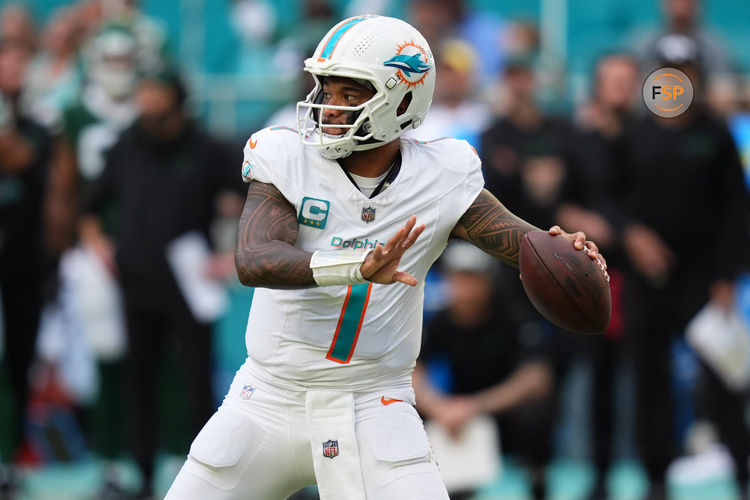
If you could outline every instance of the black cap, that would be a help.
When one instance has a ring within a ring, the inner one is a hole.
[[[143,75],[142,81],[153,81],[172,89],[175,93],[179,105],[183,105],[188,95],[187,89],[183,80],[179,73],[175,69],[167,67],[160,70]]]

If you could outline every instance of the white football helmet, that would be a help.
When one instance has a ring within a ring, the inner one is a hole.
[[[316,86],[297,107],[298,127],[304,143],[319,147],[323,156],[330,159],[346,157],[353,151],[372,149],[392,141],[410,128],[415,128],[421,124],[432,102],[436,74],[433,55],[424,37],[408,23],[394,18],[372,15],[364,15],[350,18],[340,22],[324,36],[312,57],[306,60],[304,69],[313,75]],[[323,104],[322,81],[328,76],[351,78],[372,88],[376,92],[370,100],[357,106],[332,106]],[[341,109],[350,113],[350,124],[335,127],[346,129],[345,133],[336,136],[322,133],[323,109]],[[402,114],[396,111],[404,97],[411,94],[408,106]]]
[[[132,32],[124,28],[110,26],[103,29],[92,41],[88,51],[88,77],[102,87],[112,98],[117,100],[125,98],[133,92],[138,80],[137,39]]]

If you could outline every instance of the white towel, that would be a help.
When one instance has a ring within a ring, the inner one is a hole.
[[[211,257],[211,251],[204,235],[196,231],[190,231],[178,237],[169,243],[166,250],[167,259],[182,294],[194,317],[202,322],[209,323],[218,319],[226,310],[228,303],[227,291],[223,283],[205,275],[206,267]]]
[[[366,500],[355,430],[354,399],[351,393],[332,391],[319,391],[311,390],[306,393],[306,412],[309,435],[312,451],[314,468],[321,500]]]
[[[750,328],[737,309],[726,311],[710,302],[702,308],[690,322],[686,328],[686,337],[688,342],[716,372],[729,388],[736,391],[742,391],[750,385]]]
[[[440,472],[447,489],[453,491],[478,488],[487,485],[498,477],[502,469],[501,452],[499,448],[499,432],[493,418],[487,415],[481,414],[466,423],[458,437],[454,438],[439,424],[435,421],[428,421],[425,428],[435,456],[440,468]]]

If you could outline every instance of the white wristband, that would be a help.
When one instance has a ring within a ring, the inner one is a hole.
[[[314,279],[319,286],[343,285],[366,283],[367,281],[362,275],[360,268],[367,256],[372,250],[337,250],[335,251],[317,251],[313,253],[310,263]]]

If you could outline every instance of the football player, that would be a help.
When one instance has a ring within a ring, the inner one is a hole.
[[[315,78],[315,87],[298,108],[298,131],[284,126],[267,128],[252,135],[245,146],[242,174],[249,187],[238,235],[236,266],[243,285],[256,287],[246,334],[248,354],[221,406],[192,443],[189,456],[168,493],[167,499],[281,499],[308,485],[316,484],[323,499],[448,499],[416,409],[411,379],[421,340],[424,277],[452,236],[464,239],[516,268],[522,235],[537,228],[516,217],[484,189],[479,157],[467,142],[448,138],[427,143],[401,137],[404,131],[421,125],[430,105],[436,78],[434,57],[422,35],[407,23],[394,18],[366,15],[340,21],[324,37],[304,68]],[[576,249],[589,248],[592,258],[598,257],[597,247],[581,233],[570,235],[555,227],[550,232],[567,236]]]
[[[92,39],[85,52],[86,82],[78,101],[64,110],[52,168],[47,215],[49,245],[61,254],[59,270],[60,288],[56,302],[59,313],[51,316],[55,320],[47,322],[50,332],[61,331],[70,339],[69,345],[85,345],[85,351],[95,354],[99,390],[94,386],[84,387],[89,393],[78,394],[78,400],[89,400],[96,395],[97,410],[105,417],[96,420],[96,435],[105,437],[97,442],[95,451],[105,460],[105,482],[102,493],[121,493],[115,460],[125,445],[120,435],[108,429],[125,426],[121,410],[124,381],[124,360],[127,342],[120,286],[115,275],[114,246],[100,243],[109,240],[86,238],[85,233],[92,230],[79,213],[105,167],[106,153],[115,143],[122,131],[131,125],[136,116],[134,93],[139,77],[136,38],[129,30],[113,26],[105,28]],[[115,226],[115,210],[102,213],[102,230],[109,235]],[[76,229],[81,229],[81,238],[76,237]]]

